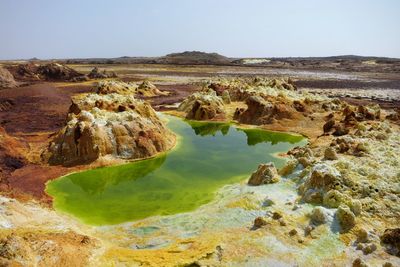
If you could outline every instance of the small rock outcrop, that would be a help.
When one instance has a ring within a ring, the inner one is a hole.
[[[87,76],[91,79],[101,79],[112,78],[116,78],[118,77],[116,73],[112,71],[110,72],[106,71],[105,68],[102,72],[96,67],[95,66]]]
[[[323,208],[318,206],[313,209],[310,216],[311,218],[312,223],[316,225],[323,224],[327,222],[327,216],[324,209]]]
[[[38,72],[44,80],[66,81],[72,80],[73,79],[77,77],[83,76],[84,75],[71,68],[61,64],[55,63],[49,63],[51,64],[40,65],[38,68]]]
[[[355,223],[355,216],[353,212],[351,211],[349,207],[345,205],[340,205],[342,206],[339,206],[336,212],[336,217],[341,228],[345,233],[347,231],[354,227]]]
[[[66,126],[60,130],[42,156],[45,160],[51,164],[76,165],[90,162],[107,155],[122,159],[136,159],[150,157],[160,152],[168,150],[173,146],[175,138],[158,117],[152,107],[147,102],[136,99],[132,96],[113,94],[103,95],[93,94],[89,94],[80,99],[75,99],[71,105]]]
[[[6,69],[0,66],[0,88],[9,88],[16,87],[17,85],[16,81],[14,79],[13,75]]]
[[[95,91],[99,94],[105,95],[106,94],[110,94],[114,93],[124,95],[137,95],[146,97],[150,97],[162,95],[167,95],[169,92],[163,92],[157,89],[158,88],[151,83],[145,80],[141,85],[140,83],[139,87],[136,83],[129,82],[125,82],[113,80],[105,80],[99,82]]]
[[[321,163],[317,163],[319,164],[315,164],[311,170],[311,174],[305,179],[304,184],[300,186],[299,190],[302,195],[305,202],[321,204],[323,201],[324,195],[329,191],[334,188],[336,184],[341,182],[340,173],[334,168],[328,165]]]
[[[162,95],[168,95],[168,92],[163,92],[159,90],[156,86],[149,81],[145,80],[137,87],[136,93],[139,95],[147,97],[150,97]]]
[[[200,120],[223,119],[225,116],[224,103],[221,97],[217,96],[215,91],[209,90],[211,91],[205,91],[197,92],[193,94],[188,97],[182,102],[178,108],[178,111],[182,111],[186,112],[186,118],[189,119]]]
[[[325,149],[324,154],[324,159],[329,160],[337,160],[338,158],[336,151],[333,147],[329,147]]]
[[[277,170],[274,165],[273,163],[269,163],[265,164],[260,164],[255,172],[253,172],[248,182],[249,185],[257,186],[258,185],[274,183],[278,182],[280,179]]]
[[[248,108],[244,111],[237,109],[234,116],[235,119],[242,123],[259,125],[272,123],[275,119],[277,120],[287,118],[293,118],[293,112],[292,108],[285,104],[278,101],[275,103],[266,100],[259,96],[251,96],[246,99],[246,104]]]
[[[128,83],[119,81],[111,80],[105,80],[107,81],[102,81],[98,82],[96,89],[96,93],[101,95],[105,95],[114,93],[122,95],[133,95],[135,94],[137,89],[137,85],[134,83]]]
[[[26,81],[38,81],[42,80],[49,81],[72,81],[84,76],[84,75],[69,67],[68,66],[52,62],[54,63],[42,64],[37,64],[31,63],[25,64],[21,64],[14,66],[9,66],[8,68],[9,70],[17,80]]]
[[[253,228],[256,229],[260,228],[266,225],[267,225],[267,221],[262,217],[257,217],[254,221]]]
[[[383,244],[385,244],[389,253],[395,255],[400,256],[400,228],[396,228],[392,229],[386,229],[383,234],[380,238]]]

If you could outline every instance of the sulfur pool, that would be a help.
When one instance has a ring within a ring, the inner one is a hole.
[[[167,215],[190,211],[213,200],[216,191],[225,185],[243,181],[254,171],[260,163],[273,162],[277,168],[282,166],[285,160],[275,155],[281,152],[285,152],[296,146],[304,145],[307,141],[302,136],[283,133],[270,132],[258,129],[242,129],[226,123],[195,122],[185,120],[167,115],[168,127],[178,135],[179,139],[178,145],[174,150],[151,159],[139,161],[117,166],[99,168],[63,176],[47,184],[46,192],[53,197],[53,205],[56,210],[70,214],[87,224],[94,225],[109,225],[142,219],[150,216],[161,215]]]

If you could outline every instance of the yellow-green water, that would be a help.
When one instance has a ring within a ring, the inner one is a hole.
[[[155,215],[166,215],[189,211],[211,201],[216,191],[224,185],[238,182],[248,177],[257,167],[261,163],[273,161],[278,168],[283,164],[284,160],[273,156],[278,152],[284,152],[298,145],[303,145],[306,141],[303,137],[284,133],[269,132],[257,129],[240,129],[228,124],[185,121],[175,117],[168,117],[168,127],[180,137],[178,146],[170,152],[155,158],[117,166],[100,168],[64,176],[49,183],[46,190],[54,199],[54,205],[55,209],[71,214],[88,224],[97,225],[105,225],[114,224],[141,219]]]

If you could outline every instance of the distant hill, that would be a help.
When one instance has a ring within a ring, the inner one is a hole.
[[[243,66],[277,68],[293,68],[297,69],[324,70],[361,71],[370,71],[391,72],[400,73],[400,58],[394,58],[380,57],[370,56],[344,55],[324,57],[274,57],[232,58],[226,57],[217,53],[209,53],[198,51],[186,51],[179,53],[174,53],[159,57],[137,57],[123,56],[115,58],[87,58],[43,60],[33,61],[39,63],[44,62],[46,63],[57,62],[65,64],[155,64],[178,65],[208,65],[231,66]],[[27,62],[25,60],[20,60],[13,63]],[[14,61],[4,61],[4,63],[8,64]]]
[[[173,53],[157,59],[157,63],[165,64],[188,65],[223,65],[232,63],[230,59],[217,53],[209,53],[197,51],[187,51],[180,53]]]

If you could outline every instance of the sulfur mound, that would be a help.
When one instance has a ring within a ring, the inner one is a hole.
[[[113,94],[103,95],[93,94],[89,94],[80,99],[74,99],[70,109],[66,126],[59,131],[47,149],[42,155],[43,159],[52,164],[75,165],[94,161],[103,156],[110,155],[116,158],[125,159],[135,159],[151,157],[160,152],[166,151],[172,147],[174,143],[174,136],[166,127],[149,104],[144,101],[136,99],[132,96]]]
[[[118,81],[112,80],[108,80],[104,81],[100,81],[97,86],[96,92],[103,95],[108,94],[115,93],[123,95],[138,95],[148,97],[152,97],[160,95],[167,95],[169,92],[163,92],[159,90],[156,86],[149,82],[145,81],[141,84],[139,86],[135,83]]]
[[[276,120],[287,118],[293,118],[296,111],[291,108],[287,105],[282,102],[278,102],[278,101],[274,103],[264,99],[259,96],[250,96],[246,101],[248,108],[244,111],[237,110],[235,113],[235,119],[242,123],[249,124],[254,124],[258,125],[271,123]]]
[[[166,95],[169,93],[167,92],[163,92],[159,90],[156,86],[149,81],[146,80],[137,87],[137,94],[147,97],[150,97],[162,95]]]
[[[215,91],[210,90],[206,91],[196,92],[188,97],[182,102],[178,108],[179,111],[184,111],[186,114],[186,118],[191,119],[199,120],[222,119],[225,117],[224,103],[221,97],[217,96]]]
[[[353,212],[351,211],[349,207],[345,205],[340,205],[342,206],[339,206],[336,212],[336,217],[340,226],[343,231],[347,231],[354,227],[355,223],[355,216]]]
[[[269,163],[265,164],[260,164],[255,172],[253,172],[248,182],[249,185],[258,185],[274,183],[278,182],[280,178],[279,177],[277,170],[274,165],[273,163]]]
[[[105,95],[114,93],[124,95],[133,95],[135,94],[137,89],[137,85],[133,83],[125,83],[125,82],[110,80],[112,81],[102,81],[98,82],[96,89],[96,93],[101,95]]]

